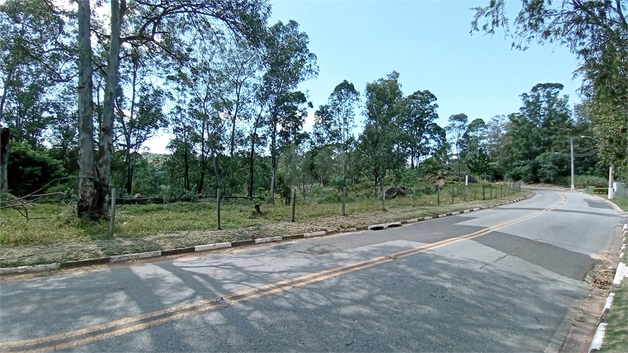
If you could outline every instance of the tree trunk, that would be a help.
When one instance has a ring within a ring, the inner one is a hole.
[[[130,150],[127,150],[126,155],[127,172],[125,188],[127,192],[128,195],[131,195],[132,191],[132,186],[133,174],[134,170]]]
[[[78,72],[79,76],[77,89],[78,93],[79,127],[79,154],[78,158],[79,168],[78,193],[77,215],[80,217],[98,218],[98,210],[94,169],[93,113],[92,84],[92,53],[90,35],[90,5],[89,0],[78,1],[78,37],[79,51]]]
[[[271,172],[270,195],[270,203],[274,205],[275,204],[274,193],[275,180],[276,160],[276,145],[277,123],[276,118],[273,118],[272,130],[271,135]]]
[[[132,138],[133,132],[131,126],[127,126],[124,120],[124,116],[121,117],[126,143],[125,159],[126,163],[126,183],[125,187],[128,195],[132,195],[132,182],[133,178],[134,168],[133,158],[131,154],[131,151],[134,146],[132,146]],[[131,106],[129,119],[130,123],[134,119],[135,107],[137,76],[138,64],[134,62],[134,67],[132,79],[132,87]]]
[[[103,218],[108,212],[108,207],[106,199],[110,189],[111,155],[112,155],[114,112],[115,97],[118,81],[120,56],[119,58],[121,44],[120,37],[122,17],[126,8],[126,1],[111,0],[111,28],[110,45],[108,59],[107,76],[105,88],[105,94],[103,106],[103,120],[100,129],[98,163],[97,169],[98,177],[98,207]]]
[[[202,123],[201,139],[201,143],[200,166],[200,178],[199,183],[197,187],[197,194],[201,194],[203,190],[204,180],[206,171],[205,166],[206,168],[205,153],[205,135],[206,123],[204,120]]]
[[[249,184],[248,197],[253,197],[254,187],[254,169],[255,147],[255,140],[258,138],[256,133],[262,116],[263,108],[264,110],[263,104],[259,113],[255,120],[253,129],[253,133],[251,135],[251,144],[250,163]]]
[[[14,72],[12,69],[11,71],[7,73],[7,77],[5,79],[2,96],[0,100],[0,121],[2,121],[4,116],[4,107],[6,102],[6,98],[8,94],[8,90],[9,82],[12,80]]]
[[[251,136],[251,142],[250,161],[249,182],[248,198],[252,198],[253,197],[254,185],[254,167],[255,145],[255,140],[257,136],[256,133],[256,128],[255,126],[253,134]]]
[[[188,144],[186,139],[184,146],[184,190],[189,191],[190,187],[189,176],[189,170],[188,149]],[[185,137],[187,140],[187,135]]]
[[[5,127],[6,128],[1,128],[0,137],[0,194],[8,192],[8,163],[9,151],[10,129]]]
[[[220,181],[220,177],[218,169],[217,156],[217,152],[212,147],[212,160],[215,177],[216,183],[217,188],[219,189],[221,188]]]

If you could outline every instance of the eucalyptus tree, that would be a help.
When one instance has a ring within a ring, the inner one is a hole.
[[[165,2],[158,0],[135,0],[128,8],[126,0],[111,0],[110,24],[108,32],[100,34],[100,38],[106,39],[104,46],[107,52],[106,81],[104,92],[102,123],[100,125],[98,162],[96,167],[98,177],[96,202],[91,209],[95,218],[103,217],[107,212],[105,198],[109,191],[109,179],[111,168],[111,157],[113,140],[114,104],[118,85],[120,56],[122,46],[130,44],[147,48],[148,51],[169,56],[180,62],[188,57],[193,43],[213,35],[215,27],[223,27],[236,34],[245,37],[254,43],[259,43],[270,9],[266,0],[253,0],[209,2],[198,0],[177,0]],[[81,0],[79,4],[79,10],[83,7],[89,9],[89,0]],[[85,34],[85,30],[79,29],[79,37]],[[86,20],[90,19],[88,10]]]
[[[299,110],[298,106],[307,100],[302,99],[303,94],[296,91],[298,84],[317,75],[316,55],[310,52],[308,47],[309,39],[308,34],[299,31],[299,24],[291,19],[286,25],[280,21],[269,28],[264,39],[264,52],[263,56],[264,72],[262,86],[258,99],[267,110],[268,114],[267,125],[270,131],[271,173],[270,194],[271,200],[274,204],[275,173],[277,166],[277,134],[283,124],[288,124],[286,128],[294,125],[294,118],[304,118],[303,115],[292,114],[295,110]]]
[[[366,105],[365,115],[367,124],[359,138],[359,148],[364,166],[369,172],[374,184],[374,194],[378,194],[378,184],[384,185],[384,178],[387,170],[405,166],[406,155],[399,148],[400,138],[399,119],[402,108],[403,94],[398,80],[399,74],[394,71],[385,78],[381,78],[374,82],[367,84],[365,93]]]
[[[346,179],[349,146],[352,136],[351,130],[355,127],[355,109],[360,100],[360,95],[353,84],[344,79],[341,83],[336,86],[330,96],[326,105],[321,105],[315,113],[314,140],[320,145],[336,145],[340,147],[341,171],[342,180]]]
[[[240,121],[246,125],[252,125],[250,121],[255,115],[255,96],[260,87],[262,68],[261,51],[247,43],[237,38],[226,38],[219,45],[217,72],[222,78],[222,86],[219,92],[222,112],[229,121],[229,157],[233,158],[238,146],[244,138],[242,130],[237,128]]]
[[[177,73],[168,77],[169,81],[175,85],[175,92],[178,109],[185,111],[185,120],[179,117],[181,113],[174,115],[173,126],[177,131],[184,133],[183,138],[187,142],[179,147],[191,148],[199,158],[198,178],[196,184],[196,194],[202,194],[206,180],[208,168],[207,160],[211,158],[215,179],[215,183],[218,187],[221,178],[218,163],[218,155],[224,148],[224,140],[225,125],[220,115],[229,115],[224,94],[225,76],[219,69],[218,51],[219,44],[212,41],[208,43],[202,43],[198,45],[193,55]],[[186,158],[188,153],[183,150]]]
[[[626,78],[628,70],[628,24],[625,13],[628,7],[627,0],[584,1],[580,0],[542,1],[522,0],[520,9],[511,26],[506,15],[504,0],[491,0],[487,6],[476,7],[471,31],[480,31],[493,34],[497,28],[503,28],[507,34],[513,38],[513,47],[526,50],[531,42],[546,43],[558,43],[567,47],[578,57],[580,65],[576,71],[583,79],[583,92],[587,107],[593,119],[595,136],[599,141],[599,154],[605,162],[614,164],[620,171],[620,175],[628,180],[628,82]]]
[[[0,97],[0,126],[10,130],[11,141],[27,143],[34,148],[44,148],[45,139],[54,128],[55,117],[64,112],[59,111],[66,103],[62,95],[56,93],[66,91],[71,85],[76,86],[72,81],[75,74],[72,70],[76,52],[72,42],[72,34],[74,23],[71,14],[52,2],[37,0],[32,1],[16,0],[10,0],[0,3],[0,80],[1,84]],[[8,139],[2,143],[8,153],[3,155],[7,163],[0,162],[2,170],[0,174],[0,192],[5,192],[8,185],[7,178],[13,178],[6,169],[11,148]]]
[[[502,144],[504,136],[506,129],[506,125],[508,121],[508,117],[504,115],[496,115],[490,119],[486,125],[487,131],[487,138],[486,142],[487,146],[487,152],[491,157],[495,157],[498,155],[500,147]]]
[[[463,171],[464,147],[464,135],[468,127],[468,116],[464,112],[450,116],[448,120],[449,124],[445,128],[453,150],[454,160],[453,158],[454,169],[458,177],[462,177]]]
[[[560,96],[563,85],[554,83],[536,84],[529,93],[521,94],[523,104],[519,112],[509,115],[509,121],[506,126],[507,132],[504,137],[500,154],[508,154],[499,159],[506,164],[504,168],[512,178],[528,181],[539,181],[539,163],[542,162],[546,167],[553,163],[564,163],[564,157],[557,158],[560,155],[565,156],[569,154],[569,148],[570,136],[572,136],[573,122],[567,96]]]
[[[409,151],[410,165],[413,170],[416,167],[422,157],[427,156],[433,151],[435,146],[434,141],[438,136],[438,126],[435,122],[438,118],[436,96],[427,90],[422,91],[417,91],[407,97],[403,103],[403,112],[400,123],[406,148]]]
[[[90,22],[91,12],[89,0],[78,1],[77,19],[78,23],[78,83],[77,88],[78,94],[79,138],[79,152],[78,156],[79,172],[77,216],[82,217],[99,218],[104,200],[98,200],[96,177],[94,167],[93,113],[92,53]]]
[[[151,74],[155,67],[155,63],[143,52],[142,48],[131,48],[129,55],[130,59],[122,63],[121,76],[116,104],[117,111],[116,120],[122,138],[119,144],[124,148],[125,162],[125,191],[131,196],[132,190],[135,160],[134,156],[138,153],[145,142],[149,139],[161,128],[166,126],[167,122],[163,111],[166,95],[164,91],[151,80]],[[125,92],[130,92],[130,97],[125,97]]]
[[[490,160],[487,151],[487,126],[483,119],[479,118],[476,118],[469,123],[466,131],[463,137],[463,153],[465,156],[466,166],[470,173],[478,176],[485,177],[490,174],[489,167]]]
[[[260,116],[257,97],[261,87],[261,77],[263,73],[262,50],[236,37],[225,37],[218,42],[216,65],[217,102],[221,111],[221,116],[225,121],[225,135],[224,142],[227,147],[229,160],[225,164],[227,176],[223,177],[226,181],[225,186],[228,192],[232,193],[244,183],[244,179],[239,177],[238,171],[244,167],[242,158],[237,158],[236,153],[244,151],[247,140],[251,141],[251,149],[253,153],[249,162],[252,169],[254,161],[254,143],[258,142],[257,130],[260,126]],[[249,185],[249,197],[252,197],[252,189]],[[249,176],[249,182],[252,186],[252,176]]]

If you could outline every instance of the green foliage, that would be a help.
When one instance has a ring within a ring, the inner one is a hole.
[[[42,188],[55,179],[65,177],[63,166],[61,162],[51,157],[46,151],[42,150],[34,149],[27,143],[14,143],[11,148],[9,156],[8,171],[8,180],[9,192],[17,196],[23,196],[36,191]]]
[[[11,128],[13,137],[17,142],[27,142],[34,146],[42,146],[45,131],[55,120],[57,114],[65,111],[68,103],[63,95],[57,94],[67,88],[74,74],[72,70],[75,52],[70,45],[72,33],[66,26],[71,19],[70,14],[58,7],[52,2],[40,0],[7,0],[0,5],[0,77],[2,84],[0,107],[0,122],[6,127]]]
[[[574,179],[575,179],[575,187],[579,189],[585,189],[589,187],[589,186],[593,186],[597,188],[601,188],[608,187],[608,179],[597,176],[585,175],[576,175]],[[566,186],[569,183],[565,183]]]
[[[558,177],[567,175],[570,170],[570,158],[568,155],[561,153],[546,152],[537,157],[535,160],[538,167],[536,174],[540,182],[545,183],[554,183]]]
[[[369,171],[369,176],[373,181],[375,186],[380,183],[387,170],[392,170],[405,166],[406,154],[401,145],[401,134],[399,117],[402,108],[403,96],[400,85],[398,81],[399,73],[394,71],[385,78],[380,79],[372,83],[367,84],[366,91],[366,125],[359,139],[359,149],[363,157],[362,162],[366,164],[364,169]]]
[[[497,154],[495,158],[500,165],[494,170],[504,170],[506,178],[528,182],[553,182],[559,177],[568,174],[569,163],[570,139],[574,130],[574,124],[568,104],[568,96],[558,96],[563,88],[562,84],[546,83],[535,85],[530,92],[522,94],[522,106],[519,113],[509,115],[505,134],[499,138]]]
[[[508,36],[513,37],[513,47],[524,50],[528,48],[530,42],[547,43],[559,43],[568,47],[579,59],[580,66],[575,72],[583,78],[584,111],[593,124],[592,132],[599,141],[598,146],[599,154],[604,164],[615,166],[619,178],[628,180],[628,80],[626,80],[626,68],[628,64],[628,26],[625,1],[521,1],[521,9],[514,19],[512,29],[506,16],[504,0],[491,0],[487,6],[478,6],[472,23],[472,31],[480,31],[493,34],[497,28],[503,28]]]

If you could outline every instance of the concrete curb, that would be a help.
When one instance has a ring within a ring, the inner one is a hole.
[[[153,251],[151,252],[129,254],[113,256],[110,257],[110,262],[121,262],[147,258],[162,256],[161,251]]]
[[[209,251],[214,250],[225,248],[229,248],[232,246],[230,242],[224,242],[222,243],[218,243],[210,244],[195,246],[195,252]]]
[[[588,352],[590,353],[599,351],[602,348],[607,324],[607,318],[611,308],[615,295],[615,290],[628,275],[628,267],[623,261],[623,256],[626,245],[626,239],[628,235],[628,224],[624,224],[622,231],[622,245],[620,255],[620,261],[618,264],[612,285],[604,307],[599,319],[599,323]]]
[[[24,266],[8,268],[0,268],[0,275],[7,275],[55,271],[61,269],[84,267],[112,263],[125,262],[143,259],[197,252],[201,252],[212,251],[221,249],[259,244],[322,236],[332,234],[325,231],[316,231],[308,233],[294,235],[270,237],[200,245],[190,247],[174,249],[161,250],[139,253],[117,255],[99,258],[31,266]],[[410,224],[456,215],[478,211],[485,208],[475,208],[466,210],[448,213],[437,216],[428,216],[402,221],[386,223],[368,226],[355,227],[339,230],[335,233],[342,233],[369,230],[377,230],[391,228],[400,227],[404,224]],[[509,203],[516,202],[526,199],[534,195],[527,197],[497,204],[491,207],[498,207]]]
[[[260,243],[266,243],[282,241],[283,240],[282,236],[275,236],[275,237],[257,238],[255,239],[255,243],[259,244]]]
[[[305,238],[314,237],[326,235],[328,233],[325,231],[316,231],[318,232],[304,233],[303,236]]]

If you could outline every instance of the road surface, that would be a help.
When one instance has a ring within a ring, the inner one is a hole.
[[[620,226],[626,219],[601,199],[579,193],[538,190],[533,198],[505,206],[388,229],[322,237],[128,264],[105,266],[92,270],[66,272],[43,278],[4,281],[0,287],[0,351],[151,351],[421,351],[458,352],[481,351],[558,351],[567,333],[573,313],[592,290],[583,280],[601,254],[619,243]]]

